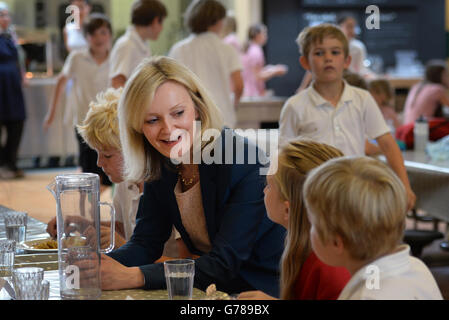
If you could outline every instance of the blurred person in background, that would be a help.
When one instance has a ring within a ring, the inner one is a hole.
[[[236,111],[236,107],[243,93],[242,65],[238,52],[231,46],[223,42],[220,37],[226,15],[226,8],[219,2],[215,0],[198,0],[192,2],[185,12],[185,21],[186,27],[190,30],[191,35],[185,39],[173,45],[169,53],[169,56],[182,63],[195,73],[205,85],[224,116],[225,125],[231,128],[235,127],[237,123]]]
[[[8,5],[4,2],[0,2],[0,178],[5,179],[21,178],[25,175],[17,166],[18,153],[26,117],[25,103],[22,88],[23,79],[19,61],[19,55],[15,40],[15,34],[11,25],[11,19]],[[6,139],[2,138],[2,131],[6,131]],[[1,142],[5,140],[5,143]]]
[[[266,43],[268,39],[267,27],[262,24],[255,24],[250,27],[248,31],[248,41],[243,50],[242,60],[243,66],[244,92],[244,96],[253,97],[261,97],[266,95],[266,87],[265,83],[272,78],[282,76],[286,74],[288,70],[286,65],[279,64],[275,65],[266,65],[265,56],[262,48]]]
[[[421,116],[429,118],[434,117],[443,117],[442,105],[446,105],[449,106],[449,73],[447,64],[445,61],[437,60],[431,60],[426,64],[425,78],[424,80],[414,85],[409,92],[405,103],[404,112],[404,124],[413,123]]]

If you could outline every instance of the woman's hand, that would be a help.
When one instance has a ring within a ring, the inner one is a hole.
[[[140,288],[144,286],[144,277],[141,271],[138,267],[127,267],[121,264],[117,261],[110,257],[103,254],[101,256],[101,282],[102,290],[112,290],[129,289]]]
[[[237,299],[240,300],[279,300],[260,291],[246,291],[248,292],[243,292],[238,295]]]

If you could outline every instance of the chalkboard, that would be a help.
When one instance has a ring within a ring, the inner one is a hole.
[[[380,29],[368,30],[365,25],[365,21],[368,16],[365,12],[366,7],[371,4],[372,0],[304,0],[300,1],[284,0],[263,0],[264,23],[267,25],[269,38],[265,50],[267,63],[286,63],[289,67],[289,73],[281,78],[275,78],[267,83],[267,87],[274,90],[276,95],[287,96],[294,94],[302,79],[304,72],[298,61],[299,57],[299,51],[295,41],[299,33],[304,27],[323,22],[335,23],[338,14],[342,12],[351,12],[357,19],[360,27],[358,38],[365,44],[369,55],[381,57],[383,61],[383,71],[396,64],[395,52],[399,50],[411,50],[416,52],[417,57],[423,64],[430,59],[442,59],[446,58],[445,11],[445,0],[435,0],[423,1],[415,0],[375,1],[380,10]]]

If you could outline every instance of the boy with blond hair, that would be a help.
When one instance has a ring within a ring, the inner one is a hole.
[[[344,267],[353,275],[337,299],[343,300],[376,299],[407,299],[442,299],[442,295],[432,274],[423,262],[410,255],[410,247],[404,244],[400,245],[405,225],[406,209],[406,194],[403,184],[387,165],[377,160],[366,157],[345,157],[331,160],[310,172],[305,182],[303,192],[309,220],[311,224],[311,242],[313,250],[320,260],[331,266]]]
[[[331,145],[339,149],[346,155],[365,155],[365,138],[375,139],[391,167],[403,182],[407,192],[408,208],[412,209],[417,198],[411,189],[401,153],[376,103],[368,91],[349,85],[343,78],[343,71],[348,68],[351,60],[347,38],[339,28],[330,24],[323,24],[313,27],[305,28],[300,34],[297,40],[300,50],[301,56],[299,61],[303,68],[311,72],[314,82],[306,89],[287,100],[282,110],[280,118],[280,140],[295,139],[301,137],[307,138]]]

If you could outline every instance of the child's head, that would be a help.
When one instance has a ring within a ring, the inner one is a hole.
[[[335,266],[342,266],[342,257],[348,257],[354,261],[367,262],[389,253],[393,252],[402,239],[407,208],[406,194],[405,189],[401,181],[389,167],[381,161],[366,157],[346,157],[332,160],[313,170],[306,179],[304,186],[304,197],[309,219],[312,225],[311,234],[312,247],[319,258],[325,263]],[[345,255],[336,254],[344,251]]]
[[[110,22],[107,16],[103,14],[99,13],[91,14],[88,22],[84,24],[84,31],[87,40],[89,44],[89,48],[95,53],[96,53],[102,50],[106,51],[110,49],[112,37],[112,27]]]
[[[222,33],[222,37],[225,37],[230,34],[238,32],[237,31],[237,22],[235,17],[232,13],[228,13],[224,20],[223,28]]]
[[[340,42],[344,52],[345,57],[349,56],[349,46],[348,41],[344,33],[337,26],[330,24],[325,23],[312,27],[306,27],[299,35],[296,41],[300,49],[300,54],[305,57],[308,57],[310,52],[313,45],[322,43],[325,38],[334,38]]]
[[[89,0],[71,0],[70,3],[70,5],[74,5],[78,7],[79,11],[79,17],[81,21],[84,21],[85,18],[88,17],[91,11],[91,4]]]
[[[355,17],[351,14],[346,12],[342,12],[344,13],[339,14],[337,18],[337,23],[344,33],[349,40],[353,39],[356,35],[356,31],[355,30],[357,25],[357,21]]]
[[[90,108],[82,125],[77,126],[78,133],[82,136],[84,140],[92,149],[96,150],[98,157],[97,163],[109,177],[112,182],[117,183],[123,181],[122,173],[123,163],[122,149],[120,139],[117,112],[117,107],[122,89],[115,90],[111,88],[106,91],[101,93],[97,96],[97,100],[90,103]]]
[[[371,94],[377,103],[379,107],[390,106],[391,100],[392,100],[394,96],[394,92],[392,87],[389,81],[385,79],[377,79],[369,82],[368,87],[369,90]]]
[[[345,70],[343,77],[346,81],[349,84],[358,88],[365,89],[363,90],[368,90],[368,86],[365,80],[362,76],[357,73],[351,72],[349,70]]]
[[[431,82],[429,83],[441,84],[449,88],[449,76],[447,64],[445,61],[441,60],[430,60],[426,65],[425,77],[426,81]]]
[[[320,82],[330,82],[341,81],[343,77],[343,71],[349,67],[351,61],[347,39],[339,27],[329,24],[320,24],[320,25],[305,28],[299,35],[297,39],[301,54],[300,61],[303,68],[311,72],[315,81]]]
[[[248,40],[254,42],[255,42],[262,46],[265,45],[266,42],[268,38],[267,31],[267,27],[263,24],[254,24],[249,27],[248,32]]]
[[[186,10],[185,15],[185,25],[192,33],[197,34],[203,33],[208,31],[210,27],[217,25],[221,21],[223,21],[226,16],[226,9],[219,1],[213,0],[193,0],[189,6]]]
[[[159,35],[162,30],[163,26],[163,21],[167,15],[167,10],[165,6],[161,1],[157,0],[135,0],[132,6],[131,13],[131,22],[134,26],[141,27],[149,27],[152,29],[148,37],[149,39],[153,40],[157,40]]]
[[[272,175],[267,176],[267,185],[264,191],[265,195],[265,203],[268,215],[271,220],[286,227],[288,231],[286,242],[286,247],[282,258],[281,299],[291,299],[292,289],[296,280],[302,264],[305,260],[310,252],[310,245],[309,236],[310,226],[303,201],[302,192],[303,184],[309,171],[330,159],[343,156],[339,150],[331,146],[309,140],[298,140],[290,142],[283,147],[278,158],[278,170]]]

